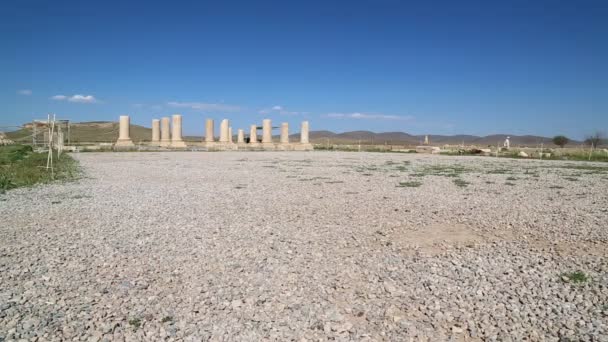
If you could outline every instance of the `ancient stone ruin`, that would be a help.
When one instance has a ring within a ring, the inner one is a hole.
[[[289,136],[289,124],[285,122],[281,124],[280,129],[279,142],[274,142],[272,132],[273,128],[271,119],[263,119],[261,128],[253,123],[250,127],[249,134],[246,138],[244,129],[238,129],[236,142],[234,142],[232,128],[228,119],[223,119],[220,124],[219,141],[215,139],[214,119],[206,119],[205,126],[205,136],[201,143],[196,143],[197,146],[201,146],[211,150],[269,150],[288,151],[292,150],[301,151],[313,150],[313,146],[309,141],[309,124],[307,120],[301,123],[300,142],[291,142]],[[188,147],[182,136],[182,115],[176,113],[172,118],[166,117],[152,120],[152,131],[151,142],[147,145],[151,146],[173,148],[184,148]],[[130,136],[130,121],[129,116],[120,116],[119,125],[119,137],[115,144],[117,148],[134,146]],[[258,139],[258,129],[262,129],[261,140]]]

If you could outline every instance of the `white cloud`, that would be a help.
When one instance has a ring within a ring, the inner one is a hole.
[[[308,114],[308,112],[304,112],[290,111],[286,110],[283,106],[277,105],[273,106],[273,107],[260,110],[258,114],[266,114],[277,113],[281,115],[301,115]]]
[[[27,96],[32,95],[32,90],[27,89],[23,89],[16,92],[20,95],[25,95]]]
[[[355,112],[353,113],[330,113],[325,116],[332,118],[341,118],[358,119],[381,120],[399,120],[406,121],[413,120],[413,116],[399,116],[395,115],[375,114]]]
[[[93,103],[97,102],[97,100],[94,96],[90,95],[80,95],[76,94],[78,95],[74,95],[68,99],[69,102],[82,103]]]
[[[171,107],[184,108],[189,108],[195,110],[206,112],[212,112],[210,111],[221,112],[235,112],[241,110],[240,106],[224,104],[222,103],[213,103],[191,102],[177,102],[173,101],[166,104]]]
[[[51,97],[52,100],[62,101],[67,100],[68,102],[79,103],[95,103],[99,101],[92,95],[85,95],[75,94],[77,95],[70,96],[60,95],[56,95]]]

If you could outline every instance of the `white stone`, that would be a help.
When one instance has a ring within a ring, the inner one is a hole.
[[[5,133],[1,132],[0,133],[0,145],[10,145],[14,144],[14,142],[6,137]]]
[[[307,121],[303,121],[301,124],[300,143],[303,144],[309,144],[309,122]]]
[[[257,133],[257,125],[251,125],[250,127],[249,144],[252,145],[256,145],[258,144]]]
[[[211,143],[214,142],[214,120],[212,119],[207,119],[206,122],[205,131],[206,129],[205,138],[205,142]]]
[[[271,144],[272,142],[272,124],[270,119],[264,119],[263,122],[263,126],[262,143],[265,144]]]
[[[280,143],[283,144],[289,144],[289,124],[286,122],[285,122],[281,124],[280,139]]]
[[[172,132],[171,147],[186,147],[186,145],[182,137],[182,115],[178,114],[174,114],[172,117]]]
[[[245,142],[244,135],[244,130],[242,129],[238,129],[237,138],[237,143],[242,144],[246,143]]]
[[[169,146],[171,144],[171,140],[170,135],[171,137],[170,128],[170,121],[169,117],[163,117],[161,120],[161,135],[160,146],[164,146],[165,147]]]
[[[152,122],[152,142],[158,144],[160,141],[160,120],[156,119],[153,119]]]
[[[116,146],[134,146],[134,145],[130,137],[130,120],[129,116],[123,115],[124,116],[120,116],[119,123],[119,137],[115,145]]]
[[[221,121],[220,128],[220,137],[219,142],[222,143],[228,143],[229,141],[229,121],[228,119],[224,119]]]
[[[518,154],[519,157],[523,157],[527,158],[528,156],[528,154],[526,152],[522,151],[521,150]]]

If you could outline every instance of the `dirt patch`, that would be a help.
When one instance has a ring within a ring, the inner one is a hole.
[[[439,253],[456,246],[473,246],[477,243],[487,241],[487,239],[466,226],[461,224],[436,224],[413,230],[409,227],[397,228],[388,236],[390,241],[400,247],[413,247],[432,254]]]

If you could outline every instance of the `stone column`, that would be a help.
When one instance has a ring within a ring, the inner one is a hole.
[[[129,116],[123,115],[125,116],[120,116],[119,123],[119,136],[115,146],[135,146],[130,138],[130,120]]]
[[[228,131],[229,143],[233,143],[233,133],[232,128],[233,127],[229,126]]]
[[[301,132],[300,143],[303,144],[309,144],[309,122],[307,121],[303,121],[301,124]]]
[[[170,135],[170,119],[167,117],[163,117],[161,120],[161,135],[160,146],[165,146],[163,147],[169,146],[171,142]]]
[[[245,143],[244,136],[244,130],[242,129],[238,129],[237,142],[239,144],[243,144]]]
[[[207,119],[206,121],[206,125],[205,142],[214,142],[214,120],[212,119]]]
[[[229,132],[229,122],[227,119],[223,119],[220,125],[220,137],[219,142],[222,143],[228,143],[229,141],[229,136],[228,138]]]
[[[157,144],[160,142],[160,120],[156,119],[153,119],[152,122],[152,143]]]
[[[269,119],[264,119],[263,122],[263,126],[262,143],[265,144],[271,144],[272,142],[272,127],[271,120]]]
[[[251,125],[250,128],[250,132],[249,139],[250,137],[249,143],[252,145],[256,145],[258,144],[257,133],[257,125]]]
[[[289,144],[289,128],[288,123],[285,122],[281,124],[280,141],[281,144]]]
[[[182,115],[178,114],[174,114],[172,117],[172,134],[171,147],[186,147],[186,145],[182,137]]]

